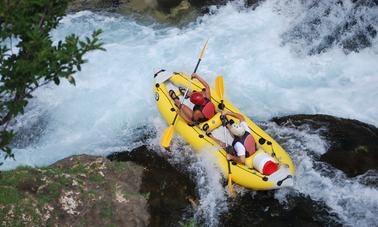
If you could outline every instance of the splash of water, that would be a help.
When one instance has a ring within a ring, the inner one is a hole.
[[[328,52],[312,56],[303,55],[293,51],[293,45],[282,45],[282,35],[291,30],[293,21],[298,21],[297,15],[304,7],[297,1],[290,1],[289,7],[275,1],[267,1],[254,11],[242,8],[236,4],[229,4],[183,28],[165,27],[157,24],[147,25],[139,24],[131,18],[82,12],[65,17],[57,30],[51,34],[57,40],[72,32],[84,36],[89,35],[93,29],[100,28],[104,30],[103,39],[107,52],[95,52],[88,55],[89,62],[77,76],[77,87],[72,87],[65,83],[58,88],[49,87],[36,92],[36,98],[26,114],[20,118],[19,122],[43,118],[47,123],[37,142],[20,149],[15,149],[17,161],[7,161],[2,168],[8,169],[20,164],[37,165],[44,165],[69,155],[81,153],[102,154],[135,147],[135,139],[142,130],[136,130],[144,127],[148,131],[154,130],[154,120],[158,115],[151,92],[153,71],[159,68],[165,68],[175,71],[190,72],[194,66],[196,57],[204,41],[209,38],[209,46],[199,72],[211,83],[217,74],[225,75],[226,96],[248,115],[260,120],[266,120],[273,116],[297,113],[322,113],[357,119],[378,125],[378,108],[375,101],[378,97],[377,83],[378,57],[377,45],[352,54],[347,55],[338,47],[331,48]]]
[[[196,155],[188,145],[183,141],[179,139],[175,140],[170,149],[171,151],[169,161],[179,168],[184,168],[189,171],[196,183],[196,187],[199,198],[197,202],[194,217],[197,223],[203,223],[207,226],[219,226],[219,219],[222,214],[227,211],[227,191],[226,186],[223,185],[223,177],[222,172],[217,164],[212,153],[217,151],[213,150],[205,150]]]

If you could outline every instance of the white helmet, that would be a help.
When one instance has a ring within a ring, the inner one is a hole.
[[[233,123],[229,128],[230,132],[234,135],[238,137],[240,137],[244,135],[245,134],[245,130],[243,126],[242,125],[237,123]]]

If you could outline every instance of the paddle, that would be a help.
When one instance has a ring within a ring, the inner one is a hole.
[[[220,97],[221,101],[220,105],[219,106],[218,105],[219,109],[223,110],[224,108],[224,103],[223,99],[224,93],[224,86],[223,77],[221,76],[217,76],[215,82],[215,86],[217,95]]]
[[[224,95],[224,88],[223,77],[221,76],[217,76],[215,86],[216,92],[221,100],[221,102],[219,107],[222,111],[224,108],[224,99],[223,101]],[[232,174],[229,160],[227,160],[228,164],[228,182],[229,192],[230,192],[233,197],[234,195],[234,190],[232,182]],[[222,116],[222,123],[224,130],[224,135],[226,146],[226,151],[228,146],[226,134],[226,121],[225,116]]]
[[[176,112],[176,114],[170,126],[166,129],[164,133],[161,141],[161,145],[165,148],[168,148],[172,139],[174,132],[174,127],[176,120],[178,116],[178,112]],[[207,40],[200,54],[200,56],[197,63],[193,73],[197,73],[196,72],[200,63],[202,59],[203,54],[206,48],[208,41],[209,40]],[[192,84],[192,77],[190,80],[190,84],[186,89],[185,93],[182,99],[180,106],[182,105],[188,92],[189,88]]]

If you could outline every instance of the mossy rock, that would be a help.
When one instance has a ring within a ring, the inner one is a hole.
[[[136,164],[125,162],[119,163],[110,161],[104,158],[85,155],[79,155],[66,158],[48,167],[36,169],[26,167],[22,167],[15,170],[0,172],[0,226],[92,226],[107,226],[114,225],[119,226],[137,225],[146,226],[149,222],[149,214],[147,208],[147,199],[144,193],[139,193],[144,169]]]

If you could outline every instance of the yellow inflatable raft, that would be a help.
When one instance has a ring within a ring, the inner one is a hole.
[[[282,147],[252,121],[242,113],[228,101],[224,99],[225,109],[232,112],[241,114],[244,116],[257,145],[257,151],[251,156],[246,159],[246,164],[231,164],[232,181],[237,184],[246,188],[256,190],[267,190],[285,187],[289,187],[293,185],[294,166],[288,154],[284,151]],[[225,141],[219,112],[213,118],[196,126],[190,126],[179,116],[174,126],[174,130],[178,134],[198,152],[209,150],[213,154],[220,166],[226,177],[228,174],[228,163],[226,157],[226,151],[218,146],[216,142],[207,135],[211,132],[217,139]],[[165,71],[161,71],[154,75],[154,93],[157,106],[161,114],[167,123],[171,124],[176,114],[177,109],[168,93],[170,89],[174,90],[176,94],[180,94],[178,87],[186,87],[190,85],[190,76],[180,73],[172,73]],[[265,175],[258,171],[256,166],[257,155],[262,156],[269,156],[280,168],[269,176]],[[202,85],[198,80],[194,79],[189,89],[199,91],[203,89]],[[217,107],[220,102],[220,100],[213,88],[211,91],[211,100]],[[227,135],[228,145],[233,141],[229,134]],[[185,104],[189,106],[191,105],[190,101],[186,99]],[[237,119],[232,119],[237,122]]]

